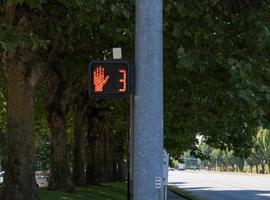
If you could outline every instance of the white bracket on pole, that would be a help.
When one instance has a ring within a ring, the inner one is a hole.
[[[122,49],[120,48],[113,48],[113,59],[122,59]]]
[[[167,200],[167,193],[168,187],[167,189],[168,183],[168,176],[169,160],[169,155],[164,148],[163,153],[163,179],[164,183],[163,181],[164,191],[164,200]]]

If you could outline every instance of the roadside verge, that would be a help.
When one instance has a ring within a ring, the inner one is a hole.
[[[183,189],[179,188],[175,186],[170,185],[169,184],[168,189],[182,197],[188,200],[207,200],[207,199],[199,197],[190,192]]]

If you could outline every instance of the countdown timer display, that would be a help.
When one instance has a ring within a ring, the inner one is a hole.
[[[125,97],[130,95],[133,91],[133,76],[134,74],[132,69],[128,62],[123,60],[115,60],[111,61],[92,61],[89,66],[88,75],[89,79],[88,80],[89,93],[90,97]]]

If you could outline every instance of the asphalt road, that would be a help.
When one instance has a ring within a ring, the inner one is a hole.
[[[169,171],[169,184],[175,185],[178,187],[182,188],[208,200],[270,200],[270,175],[253,175],[247,174],[225,173],[218,173],[203,171]]]
[[[173,192],[169,190],[168,191],[168,195],[167,193],[168,197],[167,195],[167,200],[187,200],[179,196]]]

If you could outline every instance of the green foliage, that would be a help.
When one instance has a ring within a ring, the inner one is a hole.
[[[201,159],[203,159],[202,163],[209,169],[213,169],[217,170],[217,166],[220,170],[226,171],[230,170],[233,171],[238,170],[243,171],[244,167],[244,159],[235,155],[235,152],[232,150],[223,150],[210,147],[210,146],[203,142],[203,143],[200,144],[199,149],[205,157],[201,157]]]
[[[179,163],[178,160],[177,160],[172,157],[170,157],[169,160],[169,166],[174,167],[172,168],[177,168]]]
[[[36,142],[36,170],[48,170],[49,168],[50,152],[50,143],[51,145],[50,136],[50,132],[48,126],[47,117],[48,117],[46,104],[45,99],[46,101],[46,89],[45,85],[43,81],[39,82],[39,83],[37,87],[37,91],[35,97],[35,122]]]
[[[269,129],[267,129],[260,127],[258,130],[256,137],[254,137],[254,146],[252,150],[252,153],[250,157],[250,162],[257,164],[260,163],[263,168],[262,171],[263,169],[262,173],[265,173],[264,165],[267,163],[269,167],[270,161],[270,133]]]
[[[20,32],[16,30],[10,31],[11,30],[7,30],[3,29],[0,25],[0,44],[2,48],[5,52],[9,52],[14,54],[16,52],[16,48],[19,46],[24,47],[28,47],[34,50],[42,49],[46,49],[48,44],[48,42],[39,38],[38,35],[34,35],[34,34],[29,35],[25,33]]]
[[[234,149],[236,154],[248,154],[252,144],[252,137],[256,132],[257,127],[262,124],[267,125],[269,117],[269,90],[267,81],[269,72],[269,46],[267,42],[269,38],[268,30],[270,17],[267,7],[269,2],[264,1],[260,4],[249,1],[248,5],[242,1],[228,1],[218,0],[190,1],[184,0],[182,1],[168,1],[165,5],[165,121],[166,145],[171,151],[177,153],[184,149],[196,149],[196,134],[204,135],[207,143],[222,149]],[[175,149],[176,143],[184,144]]]
[[[204,157],[200,157],[205,160],[206,165],[211,168],[215,168],[217,164],[221,169],[226,170],[230,169],[234,171],[237,166],[240,171],[244,171],[244,166],[245,160],[252,169],[253,165],[258,167],[258,165],[265,166],[266,164],[270,165],[270,150],[269,152],[270,146],[270,130],[260,127],[257,132],[256,136],[254,136],[252,141],[253,145],[251,149],[250,154],[246,157],[240,157],[232,150],[223,150],[214,148],[210,146],[203,142],[199,146],[199,150]],[[265,173],[263,166],[262,173]]]
[[[63,103],[68,104],[68,109],[74,107],[77,102],[73,100],[79,95],[77,91],[86,89],[84,78],[87,73],[87,65],[91,59],[97,59],[110,58],[111,47],[120,46],[124,48],[131,49],[129,44],[133,45],[134,35],[134,2],[127,0],[119,2],[108,0],[96,1],[98,0],[62,0],[58,1],[42,0],[11,0],[3,1],[0,5],[1,9],[0,14],[0,43],[1,47],[0,52],[5,53],[20,54],[18,46],[28,49],[31,54],[30,67],[40,66],[44,79],[46,76],[46,65],[47,60],[56,40],[59,40],[60,45],[60,54],[61,64],[55,67],[60,76],[63,81],[66,98]],[[47,92],[43,85],[47,83],[43,80],[36,88],[35,106],[36,112],[36,128],[37,164],[39,168],[48,168],[50,138],[47,123],[47,107],[44,105],[47,97]],[[127,123],[121,120],[123,115],[117,116],[113,123],[106,117],[106,128],[108,131],[114,123],[113,134],[119,135],[127,133]],[[5,3],[10,3],[16,7],[15,17],[23,21],[17,20],[9,27],[5,20],[5,16],[13,13],[5,13]],[[112,103],[112,106],[108,104],[108,108],[119,107],[117,103]],[[72,126],[68,125],[68,132],[71,137]],[[72,115],[72,109],[65,114]],[[73,117],[67,116],[68,122]],[[71,145],[73,138],[69,137]],[[25,30],[23,25],[29,27]],[[113,117],[107,112],[108,117]],[[106,102],[103,106],[107,106]],[[123,139],[127,139],[124,135]]]
[[[42,200],[57,200],[61,199],[72,200],[102,200],[106,199],[115,200],[125,200],[127,195],[127,185],[123,183],[110,183],[108,184],[103,184],[100,186],[93,186],[85,188],[77,188],[76,190],[76,194],[69,194],[60,192],[56,192],[41,190],[39,192],[41,199]]]
[[[165,19],[164,23],[165,55],[164,60],[165,72],[165,145],[171,156],[178,157],[185,149],[190,149],[204,158],[213,161],[224,158],[224,166],[233,163],[243,163],[235,155],[242,157],[258,152],[258,146],[264,146],[269,139],[258,140],[257,147],[252,146],[258,126],[270,127],[269,121],[270,113],[270,77],[269,57],[270,45],[270,25],[269,2],[264,0],[259,3],[255,1],[199,0],[166,0],[164,11]],[[134,1],[130,0],[117,1],[109,0],[61,0],[57,1],[43,0],[9,0],[0,3],[0,37],[1,53],[5,52],[18,53],[18,47],[25,47],[35,56],[33,67],[41,66],[44,78],[47,67],[39,63],[46,63],[50,53],[57,40],[60,44],[57,57],[60,61],[55,63],[55,69],[63,81],[66,98],[64,103],[68,104],[66,114],[69,122],[68,127],[69,139],[72,146],[72,118],[75,114],[78,96],[87,88],[85,80],[88,62],[92,59],[111,59],[111,47],[122,46],[125,57],[132,61],[134,56],[135,8]],[[127,135],[128,129],[127,116],[128,106],[126,101],[89,101],[85,107],[95,131],[99,134],[111,134],[122,143],[127,153]],[[38,158],[42,160],[42,168],[47,168],[50,140],[47,124],[47,108],[44,103],[48,91],[44,88],[45,82],[41,82],[41,86],[37,87],[36,102],[36,118],[37,146]],[[10,31],[4,23],[4,6],[5,2],[11,2],[19,12],[16,17],[21,20],[21,15],[27,14],[29,18],[27,31],[22,31],[20,24],[14,23]],[[0,127],[5,127],[6,116],[4,95],[0,91]],[[205,142],[199,146],[202,150],[196,152],[199,142],[197,135],[204,136]],[[101,110],[96,117],[91,114],[92,109]],[[265,137],[265,131],[257,139]],[[263,151],[268,152],[269,148],[265,146]]]
[[[260,128],[258,132],[256,137],[257,141],[256,145],[257,145],[266,156],[266,157],[270,157],[270,130],[268,129]]]
[[[9,2],[15,5],[22,5],[23,3],[27,4],[30,8],[34,9],[35,8],[41,8],[42,4],[46,2],[46,0],[9,0],[6,2]]]

